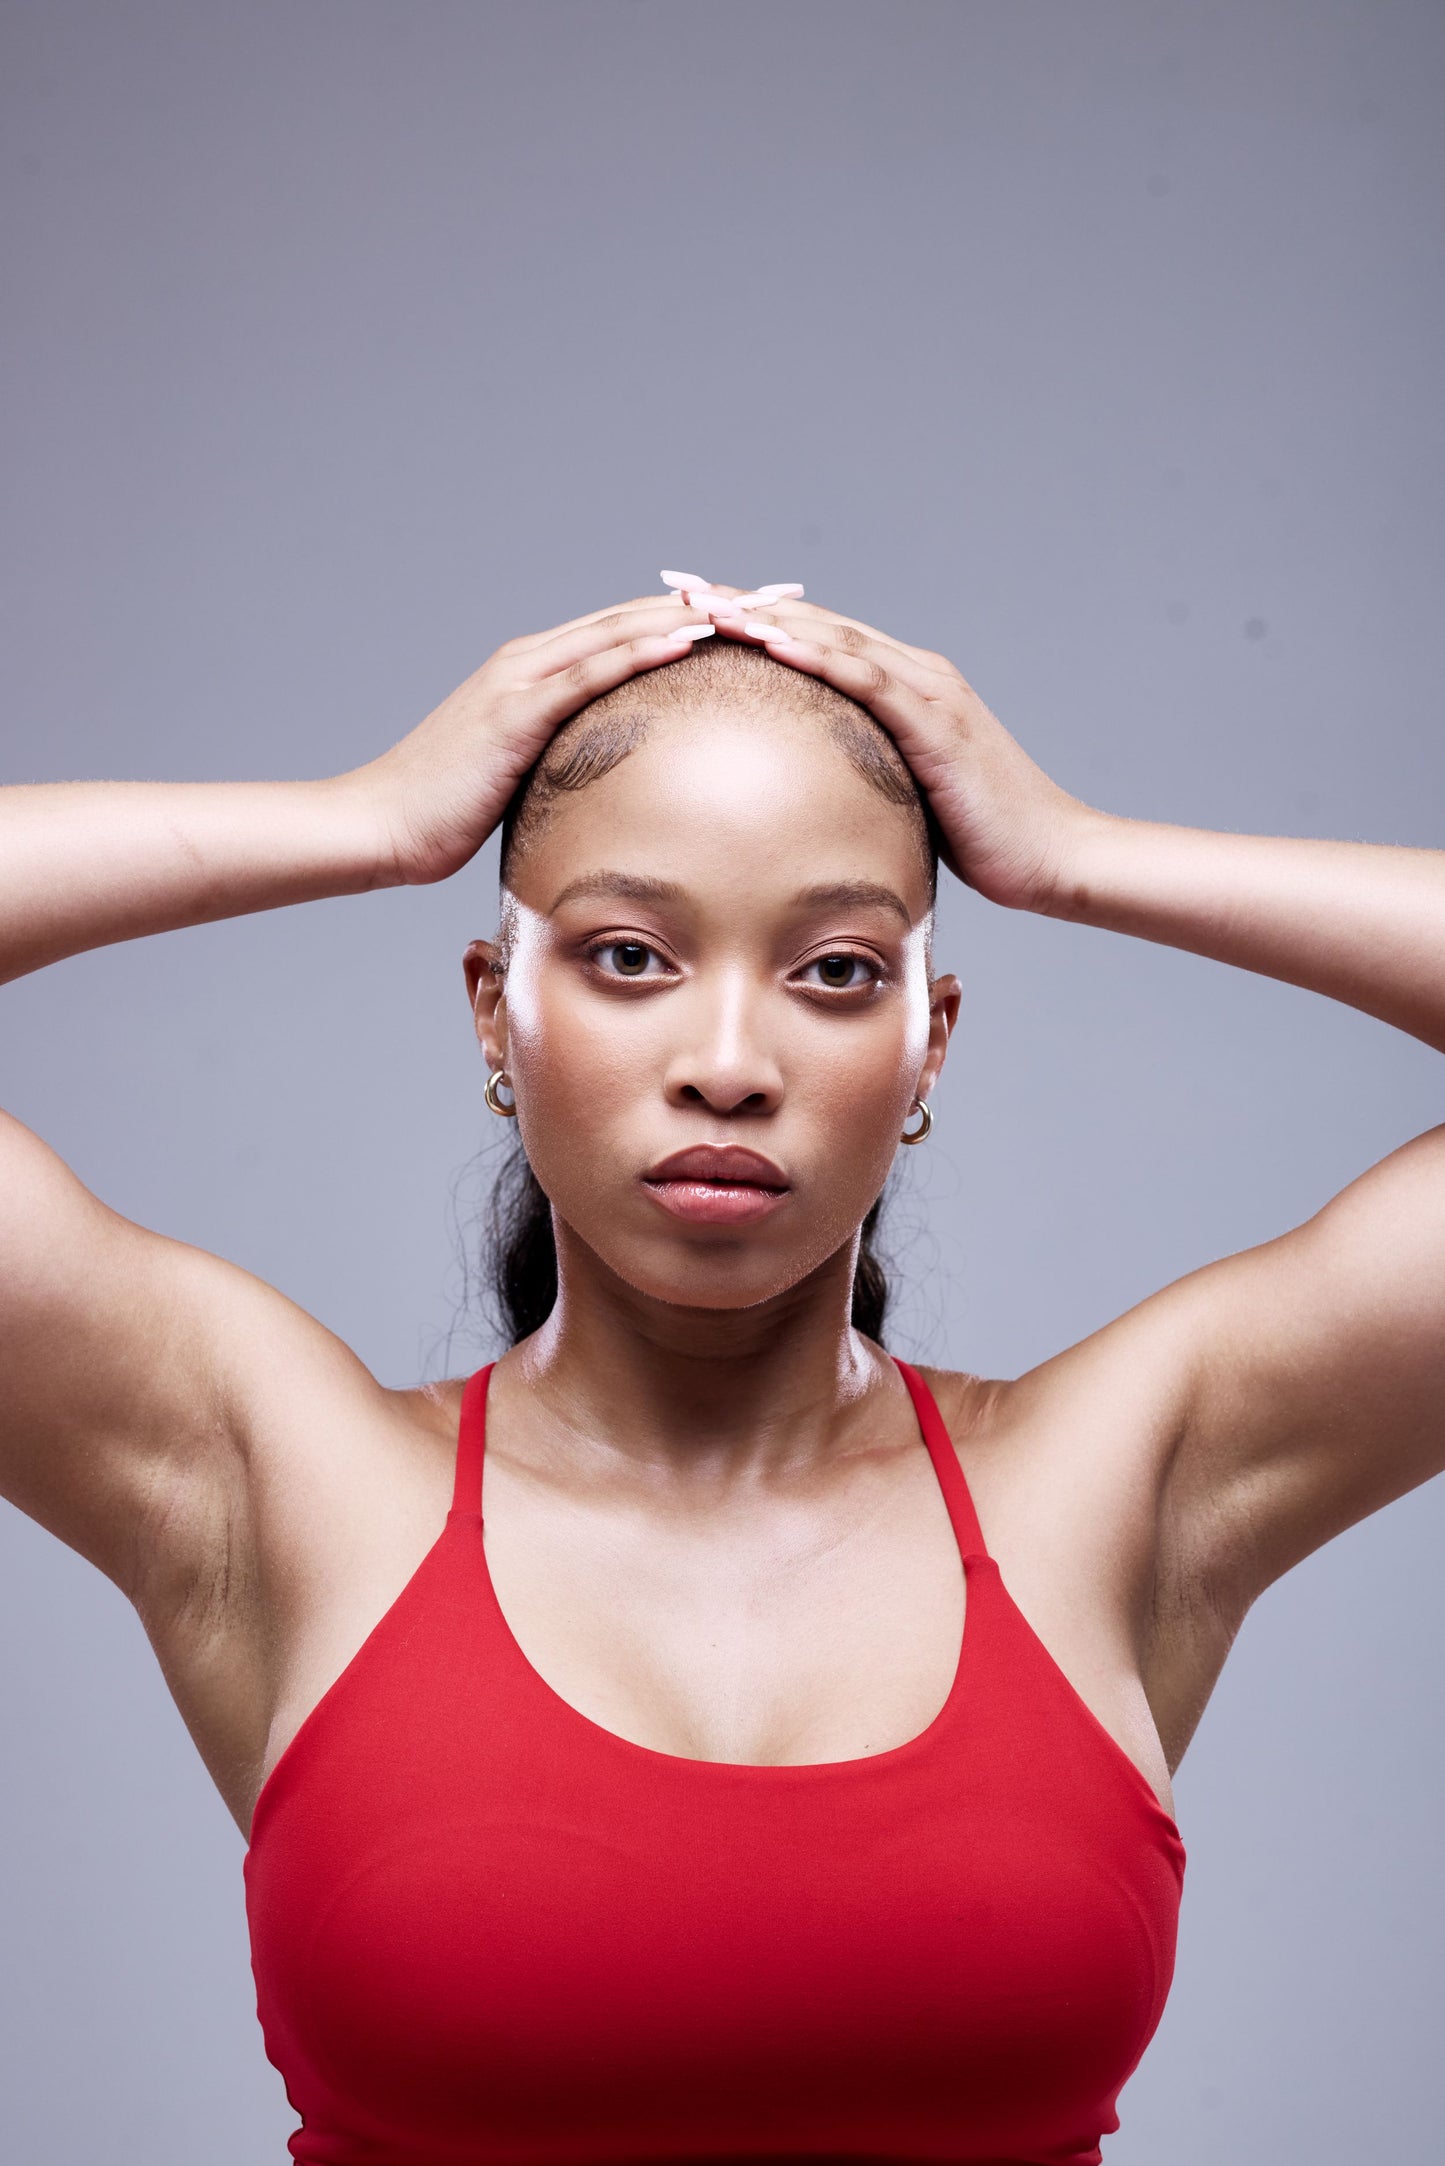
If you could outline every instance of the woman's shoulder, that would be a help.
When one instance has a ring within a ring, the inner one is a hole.
[[[971,1372],[913,1362],[912,1367],[926,1385],[955,1444],[968,1437],[977,1437],[995,1423],[1011,1389],[1012,1380],[987,1377]]]

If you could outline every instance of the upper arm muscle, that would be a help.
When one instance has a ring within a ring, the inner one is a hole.
[[[1371,1168],[1304,1224],[1276,1239],[1210,1266],[1154,1297],[1183,1335],[1189,1367],[1181,1435],[1168,1475],[1175,1517],[1203,1529],[1202,1548],[1226,1598],[1241,1612],[1268,1584],[1337,1534],[1445,1469],[1445,1130],[1444,1125],[1417,1137]]]
[[[244,1482],[247,1349],[267,1341],[330,1338],[310,1318],[247,1274],[205,1253],[141,1228],[103,1206],[48,1147],[16,1121],[0,1114],[0,1493],[94,1563],[135,1600],[160,1571],[185,1577],[206,1545],[231,1537]]]

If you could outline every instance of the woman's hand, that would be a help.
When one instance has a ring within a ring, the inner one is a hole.
[[[382,853],[399,884],[426,884],[444,879],[468,863],[498,823],[517,785],[560,725],[590,701],[642,671],[672,660],[713,629],[706,610],[684,608],[676,597],[650,596],[508,641],[391,750],[341,779],[360,792],[378,821]]]
[[[939,654],[902,643],[858,621],[805,601],[784,601],[760,610],[732,613],[712,603],[713,618],[726,635],[751,640],[794,667],[822,679],[867,708],[891,734],[931,805],[941,831],[944,861],[954,873],[987,899],[1009,907],[1047,911],[1069,861],[1072,841],[1098,814],[1058,786],[1029,758],[949,660]]]

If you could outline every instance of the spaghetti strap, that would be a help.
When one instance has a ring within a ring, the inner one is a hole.
[[[930,1452],[963,1559],[989,1557],[973,1502],[955,1447],[930,1389],[918,1371],[896,1356],[892,1357],[908,1388],[925,1441]]]
[[[485,1427],[485,1401],[492,1363],[471,1375],[464,1388],[458,1430],[455,1483],[451,1511],[452,1515],[481,1519],[482,1473]]]

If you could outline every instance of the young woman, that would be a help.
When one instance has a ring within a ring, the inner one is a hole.
[[[1445,1465],[1445,1127],[1407,1142],[1294,1232],[1196,1271],[1017,1380],[911,1368],[881,1345],[882,1281],[863,1241],[899,1142],[922,1142],[961,991],[930,955],[936,858],[993,903],[1119,929],[1319,990],[1445,1049],[1445,857],[1425,850],[1204,833],[1111,817],[1068,796],[1032,763],[949,662],[798,597],[682,586],[508,644],[384,758],[323,784],[65,784],[0,792],[3,974],[168,927],[457,872],[504,820],[502,922],[465,960],[491,1111],[515,1122],[529,1169],[506,1290],[522,1336],[474,1378],[390,1391],[321,1325],[242,1271],[117,1218],[16,1122],[2,1131],[0,1464],[5,1495],[115,1580],[137,1607],[189,1729],[242,1833],[259,2015],[301,2121],[290,2150],[319,2166],[475,2166],[475,2162],[822,2158],[1092,2163],[1169,1991],[1184,1860],[1169,1784],[1250,1603],[1295,1562]]]

